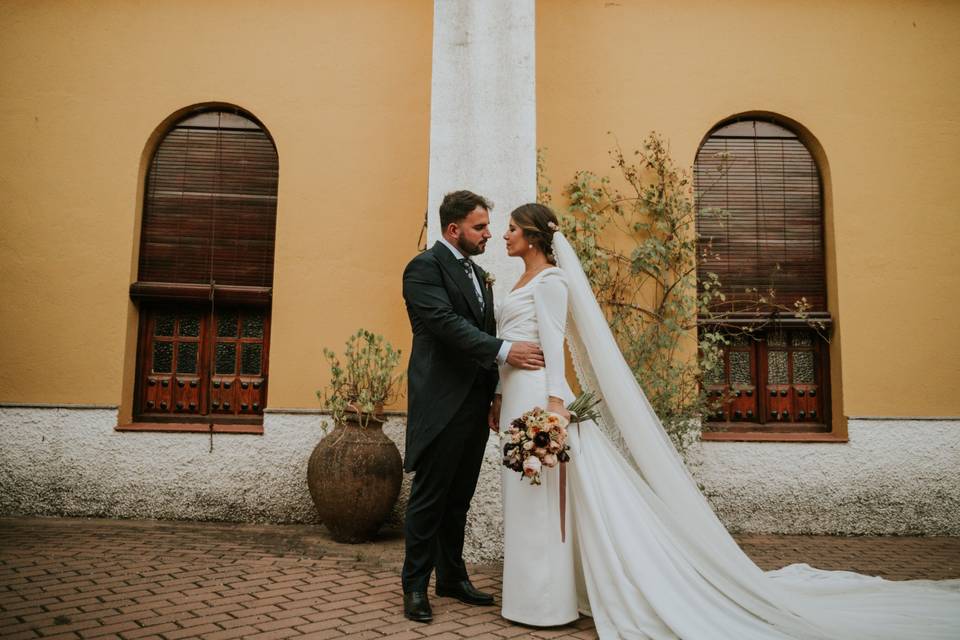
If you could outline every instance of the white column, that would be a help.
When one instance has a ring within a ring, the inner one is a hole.
[[[445,193],[460,189],[471,190],[493,201],[491,232],[494,236],[478,262],[497,276],[495,293],[501,300],[522,271],[522,261],[506,257],[502,239],[511,209],[536,199],[535,38],[534,26],[535,0],[435,0],[431,113],[428,231],[430,245],[440,237],[438,208]]]

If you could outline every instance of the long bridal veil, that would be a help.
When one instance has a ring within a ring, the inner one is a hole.
[[[845,571],[820,571],[802,563],[765,573],[739,548],[700,492],[622,356],[572,246],[558,231],[554,236],[554,253],[568,281],[569,301],[568,340],[581,386],[600,392],[603,428],[625,449],[634,464],[629,464],[606,439],[587,428],[581,429],[581,463],[570,481],[577,534],[593,614],[602,637],[704,638],[887,639],[943,639],[960,637],[960,581],[890,581]]]

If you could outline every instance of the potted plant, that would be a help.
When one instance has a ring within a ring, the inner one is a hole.
[[[402,479],[402,462],[397,446],[381,431],[384,423],[383,406],[399,395],[402,374],[394,373],[402,354],[382,337],[362,328],[347,340],[343,364],[333,351],[325,348],[324,353],[330,365],[331,377],[329,384],[316,393],[329,413],[335,426],[316,446],[309,459],[307,475],[309,490],[321,519],[338,542],[361,542],[371,540],[389,515],[398,496]]]

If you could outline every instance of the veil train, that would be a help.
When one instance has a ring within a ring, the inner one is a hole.
[[[822,571],[802,563],[764,573],[737,545],[699,490],[621,354],[572,246],[560,232],[554,233],[553,250],[568,282],[569,306],[567,337],[580,386],[596,391],[604,399],[600,406],[603,428],[634,462],[631,466],[609,441],[587,427],[581,430],[581,454],[589,472],[575,472],[571,478],[578,541],[593,614],[602,637],[707,638],[773,638],[895,640],[960,638],[960,580],[930,581],[894,581],[843,571]]]

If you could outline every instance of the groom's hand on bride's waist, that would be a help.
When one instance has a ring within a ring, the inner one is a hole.
[[[527,342],[514,342],[511,347],[506,359],[507,363],[514,367],[519,369],[534,370],[544,368],[545,364],[543,353],[539,345],[535,343]]]

